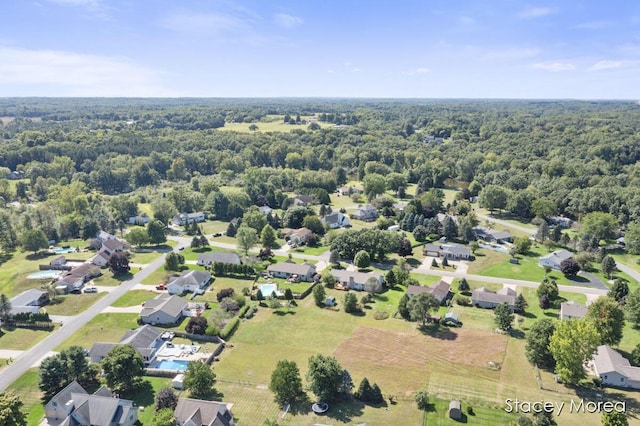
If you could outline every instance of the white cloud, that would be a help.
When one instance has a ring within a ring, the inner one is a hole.
[[[63,6],[67,6],[81,8],[91,16],[107,20],[111,20],[111,17],[109,13],[113,10],[113,7],[106,5],[103,0],[47,0],[47,2],[58,5]]]
[[[533,65],[534,68],[539,69],[551,72],[556,72],[571,71],[576,69],[575,65],[568,63],[552,62],[554,63],[537,63]]]
[[[491,50],[486,52],[484,56],[488,59],[493,60],[512,60],[517,59],[530,58],[538,56],[541,52],[541,50],[537,48],[506,48],[499,50]]]
[[[4,47],[0,46],[0,93],[10,91],[12,95],[21,95],[15,92],[20,85],[39,87],[43,90],[52,91],[54,96],[176,96],[161,86],[161,72],[140,66],[127,58],[82,54],[72,52],[51,50],[33,50]]]
[[[250,19],[223,13],[206,13],[184,12],[180,12],[167,16],[160,21],[160,25],[165,28],[174,31],[184,33],[207,34],[216,34],[224,32],[237,32],[250,29],[251,23]]]
[[[429,70],[431,69],[424,67],[420,67],[418,68],[404,71],[400,72],[404,75],[416,75],[425,74],[431,71]]]
[[[611,22],[605,21],[590,21],[588,22],[584,22],[575,26],[574,28],[576,29],[593,30],[603,29],[607,28],[611,26]]]
[[[599,61],[593,65],[588,69],[591,71],[596,71],[619,68],[623,66],[623,62],[619,61],[602,60],[604,61]]]
[[[519,12],[517,16],[524,19],[532,19],[541,17],[546,16],[553,13],[553,11],[551,8],[543,7],[534,7],[530,6]]]
[[[463,25],[472,25],[476,23],[476,21],[474,18],[467,16],[460,16],[458,19],[459,22]]]
[[[275,19],[276,24],[284,28],[292,28],[300,26],[304,22],[302,18],[296,16],[285,14],[279,13],[274,16],[274,21]]]

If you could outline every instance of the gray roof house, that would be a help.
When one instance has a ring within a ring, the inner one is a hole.
[[[233,404],[229,403],[194,399],[188,398],[179,398],[177,405],[174,411],[177,426],[236,426],[231,410]]]
[[[349,226],[350,224],[349,218],[344,214],[340,212],[334,212],[327,215],[321,219],[322,224],[330,229],[334,229],[342,227]]]
[[[168,281],[167,289],[169,294],[181,294],[187,292],[198,292],[206,287],[209,283],[211,279],[211,273],[204,271],[192,270],[182,271],[182,274],[178,277],[173,277]]]
[[[640,367],[635,367],[631,366],[629,361],[608,345],[600,345],[597,349],[592,361],[592,364],[596,375],[601,378],[603,384],[612,386],[636,389],[640,389]]]
[[[49,295],[48,293],[38,289],[28,289],[10,299],[11,307],[11,314],[13,315],[21,313],[37,313],[42,306],[49,302]]]
[[[587,311],[587,307],[578,303],[574,301],[569,301],[567,302],[562,302],[560,307],[559,318],[561,320],[567,320],[578,319],[582,318],[586,315]]]
[[[369,204],[359,207],[357,211],[351,214],[351,217],[354,219],[366,221],[375,221],[378,217],[378,213],[376,208]]]
[[[481,288],[475,289],[472,293],[472,304],[478,307],[492,309],[504,303],[508,304],[509,308],[513,311],[515,307],[515,302],[517,295],[516,291],[508,287],[504,287],[496,292],[493,292],[485,288]]]
[[[201,211],[202,212],[188,213],[181,213],[177,214],[172,218],[172,222],[176,225],[183,226],[187,224],[204,222],[206,219],[205,213]]]
[[[199,254],[197,260],[197,264],[201,266],[209,266],[215,263],[234,264],[238,265],[242,263],[240,257],[237,253],[231,252],[210,252]]]
[[[106,388],[101,388],[93,394],[89,394],[75,380],[53,397],[45,407],[45,414],[49,424],[58,424],[62,426],[82,426],[86,425],[95,426],[132,426],[138,421],[137,409],[130,400],[117,398]]]
[[[366,291],[372,293],[377,293],[381,292],[383,288],[384,278],[380,273],[374,272],[363,272],[332,269],[331,274],[342,287],[346,289],[351,289],[361,291]]]
[[[188,302],[184,299],[178,296],[163,293],[152,299],[146,301],[140,315],[141,322],[145,324],[158,325],[173,325],[179,323],[181,319],[185,316],[185,311],[188,310]]]
[[[267,267],[267,271],[277,278],[288,278],[296,274],[302,281],[311,281],[316,272],[316,266],[308,263],[297,264],[290,261],[284,261]]]
[[[119,343],[106,343],[102,342],[94,343],[89,353],[91,362],[100,362],[113,347],[128,344],[133,346],[142,356],[146,364],[152,359],[163,342],[161,338],[162,332],[154,327],[148,325],[144,325],[136,329],[127,331]]]
[[[426,244],[423,249],[425,255],[439,258],[444,257],[455,260],[465,259],[469,259],[471,255],[471,251],[467,248],[459,245],[445,244]]]
[[[480,227],[477,227],[473,228],[476,238],[484,240],[488,242],[495,242],[499,243],[504,242],[511,242],[513,238],[511,234],[507,231],[500,231],[492,229]]]
[[[539,266],[544,267],[550,267],[556,270],[560,270],[561,262],[565,260],[573,257],[573,254],[567,250],[563,249],[561,250],[557,250],[553,252],[539,258]]]
[[[439,282],[435,283],[430,287],[412,285],[408,285],[406,294],[411,297],[417,294],[426,293],[430,293],[441,303],[445,302],[451,295],[451,285],[445,281],[441,280]]]

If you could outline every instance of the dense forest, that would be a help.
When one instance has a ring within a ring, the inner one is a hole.
[[[504,210],[519,218],[530,219],[544,210],[548,214],[562,214],[575,218],[596,210],[613,214],[621,226],[640,219],[640,135],[640,105],[634,102],[441,100],[249,99],[112,99],[0,98],[0,191],[5,207],[0,213],[1,239],[3,247],[18,245],[20,232],[37,227],[51,237],[68,238],[82,235],[84,229],[97,225],[105,229],[137,213],[138,201],[179,212],[206,210],[222,220],[237,217],[252,204],[287,208],[287,192],[314,194],[321,198],[348,181],[383,176],[388,190],[416,183],[418,193],[450,185],[460,188],[465,199],[478,195],[488,208]],[[292,125],[284,132],[259,131],[261,124],[276,119]],[[231,131],[222,129],[230,123],[256,123],[251,132]],[[12,171],[24,172],[24,178],[11,183]]]

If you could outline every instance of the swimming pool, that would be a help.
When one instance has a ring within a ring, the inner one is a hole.
[[[63,248],[57,247],[55,248],[49,250],[49,251],[56,254],[63,254],[75,252],[79,251],[78,248],[79,247],[69,247]]]
[[[263,284],[259,285],[259,288],[264,298],[271,296],[275,292],[277,297],[277,284],[269,283],[267,284]]]
[[[27,276],[27,279],[52,279],[57,277],[61,275],[61,271],[49,270],[43,270],[45,271],[41,271],[33,273]]]
[[[186,371],[187,369],[188,361],[182,360],[167,359],[163,359],[153,368],[158,369],[166,370],[181,371]]]

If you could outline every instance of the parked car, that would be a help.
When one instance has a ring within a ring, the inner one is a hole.
[[[97,293],[98,291],[98,289],[97,288],[93,286],[89,286],[84,289],[84,293]]]
[[[155,287],[158,290],[166,290],[167,288],[165,284],[160,284]]]

